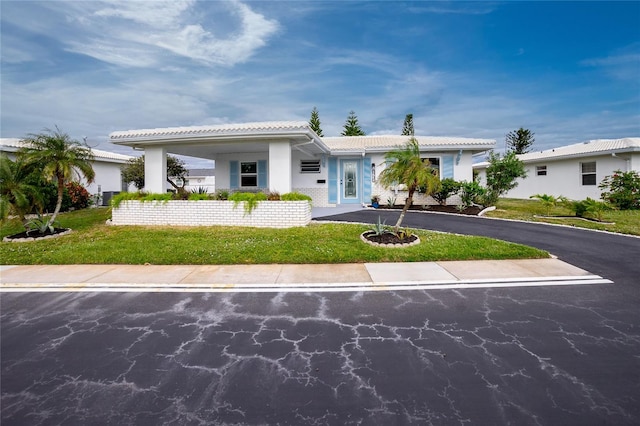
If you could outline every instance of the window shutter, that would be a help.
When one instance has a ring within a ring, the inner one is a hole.
[[[442,159],[442,174],[441,179],[449,178],[453,178],[454,176],[454,160],[453,156],[449,155],[447,156],[443,156]]]
[[[268,170],[267,165],[267,161],[265,160],[259,160],[257,165],[258,171],[258,187],[261,188],[268,188],[267,177]]]
[[[230,169],[230,181],[229,181],[231,190],[232,189],[237,189],[239,184],[239,162],[237,161],[230,161],[229,165]]]
[[[371,158],[365,157],[363,160],[363,199],[362,201],[366,203],[370,199],[371,195],[372,180],[371,171]]]
[[[328,189],[328,193],[329,203],[337,203],[337,181],[338,175],[337,158],[331,156],[328,160],[328,180],[329,184]]]

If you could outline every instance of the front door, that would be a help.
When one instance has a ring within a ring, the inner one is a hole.
[[[341,160],[341,201],[344,203],[359,203],[360,201],[358,167],[358,160]]]

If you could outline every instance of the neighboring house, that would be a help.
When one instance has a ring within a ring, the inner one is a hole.
[[[615,170],[640,172],[640,138],[624,138],[622,139],[604,139],[569,145],[547,150],[518,155],[518,158],[524,162],[527,173],[527,178],[517,180],[518,186],[506,194],[507,197],[524,199],[537,194],[546,194],[556,196],[564,196],[570,199],[581,200],[588,198],[599,199],[602,191],[597,187],[605,176],[612,175]],[[473,165],[482,184],[486,182],[486,169],[489,163],[485,162]]]
[[[190,191],[194,190],[197,191],[201,188],[204,188],[208,193],[213,194],[215,191],[215,169],[189,169],[185,181],[185,190]]]
[[[166,191],[166,157],[167,153],[214,160],[216,165],[216,188],[221,189],[252,191],[266,190],[284,193],[295,191],[309,195],[316,207],[369,203],[372,195],[385,196],[385,190],[378,185],[378,177],[384,166],[384,155],[391,150],[401,147],[409,140],[408,136],[319,137],[306,122],[261,122],[254,123],[134,130],[110,133],[111,143],[145,150],[145,189],[149,192],[162,193]],[[416,136],[424,155],[439,172],[441,178],[451,177],[457,180],[472,180],[472,156],[495,147],[495,140],[462,138]],[[398,203],[404,202],[404,198],[398,196]]]
[[[94,183],[87,184],[83,177],[80,182],[87,190],[90,194],[95,195],[111,194],[123,191],[127,191],[129,187],[122,179],[121,167],[130,159],[135,158],[130,156],[95,149],[92,149],[94,160],[92,165],[95,173]],[[14,159],[16,151],[24,145],[19,138],[0,138],[0,152],[5,152],[10,158]],[[108,195],[102,199],[107,199],[110,195]]]

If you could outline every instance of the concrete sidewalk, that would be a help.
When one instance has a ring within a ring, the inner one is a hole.
[[[604,284],[611,281],[556,259],[521,260],[417,262],[413,263],[317,264],[217,265],[40,265],[0,266],[0,292],[45,291],[72,291],[225,292],[278,292],[403,290],[561,285]]]

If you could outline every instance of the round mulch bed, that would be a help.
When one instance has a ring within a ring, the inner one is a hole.
[[[3,242],[25,242],[46,239],[54,238],[66,235],[72,232],[70,228],[54,228],[54,231],[52,232],[48,230],[46,232],[42,233],[35,231],[27,231],[9,236],[3,238]]]
[[[420,240],[418,236],[413,234],[401,239],[395,233],[387,232],[381,234],[377,234],[373,231],[367,231],[361,234],[361,239],[366,243],[376,246],[396,248],[397,247],[406,247],[419,244]]]

